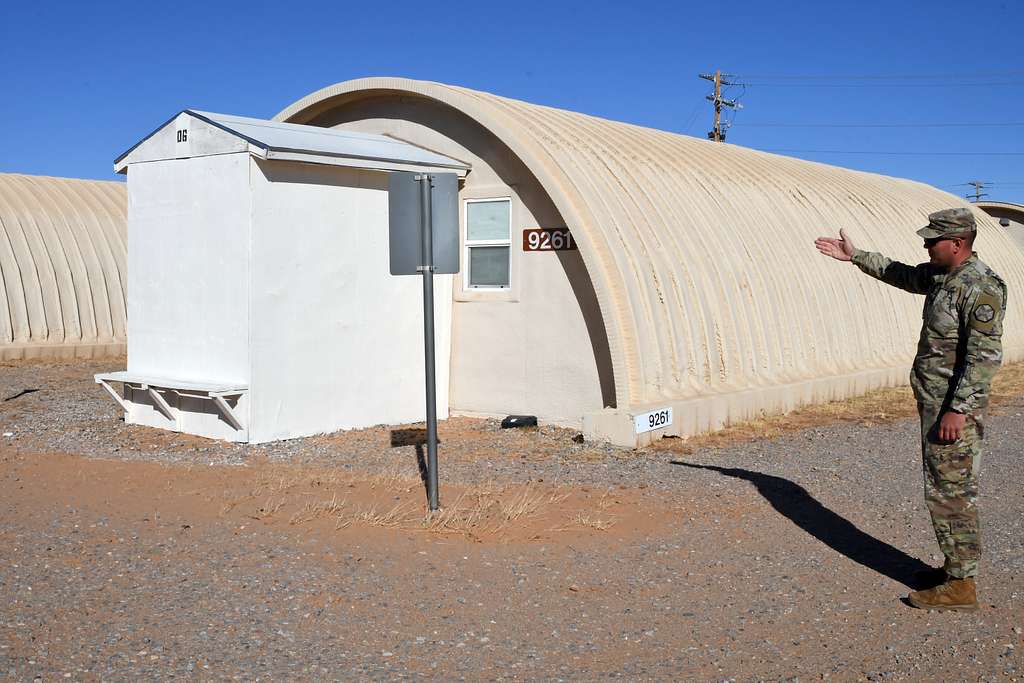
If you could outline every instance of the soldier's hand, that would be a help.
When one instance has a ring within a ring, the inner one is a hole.
[[[820,237],[815,240],[815,245],[819,252],[825,255],[841,261],[849,261],[852,259],[855,249],[852,243],[845,233],[841,228],[839,239],[827,237]]]
[[[939,439],[945,443],[952,443],[958,441],[962,436],[966,421],[966,416],[962,414],[950,411],[946,411],[942,416],[939,427]]]

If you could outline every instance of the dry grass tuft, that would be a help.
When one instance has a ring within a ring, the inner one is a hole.
[[[458,497],[454,503],[432,512],[428,512],[421,522],[422,528],[435,533],[470,533],[481,528],[494,502],[487,503],[489,496],[485,495],[471,495],[464,492]]]
[[[612,517],[603,517],[599,515],[594,515],[581,511],[571,518],[570,522],[575,525],[582,527],[595,529],[600,531],[604,531],[612,527],[617,521]]]
[[[418,506],[410,502],[403,502],[386,511],[379,512],[376,505],[363,509],[358,509],[349,515],[345,515],[339,518],[336,529],[345,528],[356,522],[372,526],[390,529],[408,526],[412,518],[411,514]]]
[[[348,501],[343,499],[339,502],[336,492],[329,501],[311,502],[307,502],[302,509],[293,514],[289,521],[289,525],[295,525],[325,517],[340,517]]]
[[[614,489],[610,487],[605,490],[601,497],[597,502],[597,506],[599,510],[606,510],[610,507],[619,503],[612,496]]]
[[[272,497],[268,497],[263,504],[258,506],[255,512],[247,516],[253,519],[261,520],[268,519],[278,512],[281,508],[285,506],[286,502],[284,496],[275,501]]]
[[[397,463],[383,470],[369,473],[284,466],[269,466],[255,473],[253,479],[236,490],[224,490],[220,512],[223,517],[241,511],[243,517],[271,522],[281,519],[280,511],[287,506],[291,514],[283,519],[293,527],[325,520],[338,530],[357,525],[391,529],[416,530],[436,534],[459,534],[471,537],[511,534],[536,524],[543,517],[569,515],[573,511],[562,505],[571,497],[571,490],[562,486],[538,483],[517,484],[499,483],[492,480],[464,489],[440,510],[425,514],[419,493],[423,487],[418,469]],[[581,523],[594,528],[606,528],[611,522],[603,512],[616,503],[612,488],[600,492],[597,500],[586,505],[596,507],[591,514],[580,514]],[[383,505],[371,499],[389,500],[386,495],[396,499]]]
[[[255,498],[264,492],[278,493],[289,490],[301,484],[304,478],[303,473],[297,468],[277,468],[261,471],[257,473],[252,494]]]
[[[507,490],[508,486],[507,484],[500,484],[492,479],[476,486],[472,490],[473,494],[480,497],[494,497],[500,495]]]
[[[527,484],[518,493],[514,493],[511,498],[500,503],[501,513],[505,524],[522,518],[536,515],[543,506],[555,502],[561,502],[555,500],[556,494],[539,491],[535,485]],[[567,494],[560,499],[563,500]]]
[[[521,487],[502,486],[489,482],[479,486],[466,490],[452,503],[435,512],[429,513],[420,521],[420,528],[437,533],[458,533],[476,536],[483,534],[497,534],[508,530],[517,523],[525,523],[527,519],[538,516],[549,506],[559,504],[568,498],[570,494],[560,489],[542,489],[532,483]]]
[[[422,481],[418,469],[396,463],[377,472],[360,478],[366,481],[371,488],[390,490],[401,489],[407,492],[421,485]]]

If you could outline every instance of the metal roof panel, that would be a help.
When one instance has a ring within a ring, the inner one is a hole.
[[[217,113],[194,110],[184,110],[158,128],[115,160],[115,169],[121,171],[130,163],[153,160],[157,158],[179,158],[158,152],[156,157],[151,158],[152,150],[148,154],[144,152],[146,142],[174,124],[182,114],[198,119],[248,143],[252,151],[263,150],[265,159],[272,152],[287,152],[290,160],[353,166],[358,166],[367,161],[368,167],[388,169],[392,165],[402,170],[417,167],[466,172],[470,167],[465,162],[445,156],[419,146],[387,136],[352,132]],[[135,158],[129,159],[134,152]]]

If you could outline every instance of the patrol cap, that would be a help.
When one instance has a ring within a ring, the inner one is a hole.
[[[972,232],[976,231],[976,222],[973,214],[968,208],[951,208],[928,214],[929,224],[916,231],[918,235],[925,239],[932,239],[957,234]]]

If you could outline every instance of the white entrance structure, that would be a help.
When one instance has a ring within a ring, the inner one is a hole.
[[[97,380],[125,409],[126,421],[221,439],[256,443],[377,424],[413,422],[424,418],[421,278],[389,275],[387,171],[467,172],[467,164],[393,138],[187,110],[178,114],[115,161],[115,171],[128,174],[128,334],[126,371],[95,375]],[[438,417],[447,417],[453,276],[439,276],[436,301]]]

